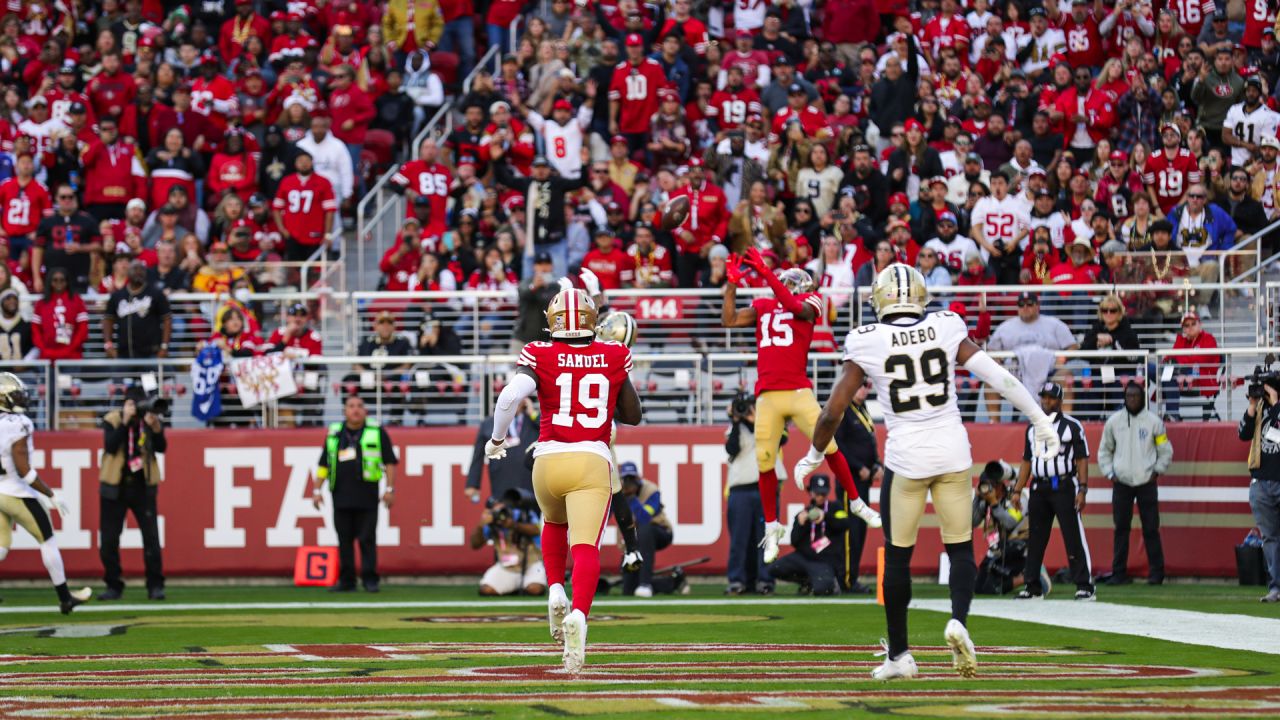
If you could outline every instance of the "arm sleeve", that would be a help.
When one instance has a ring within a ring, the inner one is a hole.
[[[491,439],[495,441],[501,441],[506,438],[509,425],[513,420],[518,409],[519,402],[536,391],[536,381],[530,375],[523,373],[516,373],[512,379],[503,389],[496,403]]]
[[[1115,443],[1112,422],[1105,423],[1101,439],[1100,439],[1097,459],[1099,470],[1104,477],[1110,478],[1114,475],[1113,460],[1114,445]]]
[[[387,431],[385,428],[380,428],[382,452],[382,461],[383,465],[390,466],[398,464],[398,459],[395,453],[395,448],[391,440]]]
[[[1030,393],[1015,377],[983,351],[979,350],[972,355],[964,365],[969,372],[978,377],[1012,404],[1030,420],[1033,424],[1045,420],[1046,416]]]

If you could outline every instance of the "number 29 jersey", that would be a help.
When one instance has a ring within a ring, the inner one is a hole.
[[[858,364],[874,386],[887,429],[884,465],[905,478],[920,479],[969,469],[972,465],[971,448],[958,406],[954,380],[957,351],[962,341],[968,337],[966,322],[955,313],[945,311],[928,314],[916,322],[875,323],[855,328],[847,336],[844,360]]]
[[[768,391],[812,388],[808,373],[808,355],[816,323],[804,320],[785,310],[777,299],[769,296],[755,298],[751,306],[756,310],[757,368],[756,395]],[[797,296],[801,302],[813,308],[816,318],[821,318],[826,308],[821,296],[813,292]]]
[[[618,396],[633,367],[630,350],[620,343],[597,340],[585,345],[573,345],[568,343],[536,341],[525,345],[517,360],[517,366],[527,368],[534,373],[540,407],[540,434],[534,457],[565,452],[592,452],[612,462],[609,446]]]

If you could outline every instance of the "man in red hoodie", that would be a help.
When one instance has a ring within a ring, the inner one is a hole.
[[[701,158],[694,156],[687,163],[688,184],[671,193],[671,197],[688,196],[690,203],[690,212],[684,222],[673,231],[679,252],[677,258],[678,287],[694,287],[694,279],[708,264],[707,257],[713,245],[720,243],[727,233],[727,225],[731,212],[727,205],[727,199],[722,189],[706,180]]]
[[[137,86],[133,77],[121,69],[121,55],[113,51],[104,54],[102,58],[102,71],[89,82],[86,89],[90,104],[96,116],[100,118],[111,117],[118,119],[124,112],[125,107],[133,103],[137,95]]]
[[[331,82],[332,92],[329,99],[333,135],[347,145],[351,157],[353,170],[359,168],[360,158],[363,143],[370,124],[376,116],[376,111],[368,95],[355,84],[355,68],[345,64],[336,67],[333,72]],[[357,195],[363,195],[362,179],[357,172]]]
[[[254,10],[253,0],[235,0],[235,16],[225,21],[220,30],[218,46],[224,61],[229,63],[238,58],[246,41],[252,36],[258,36],[265,47],[271,45],[271,34],[270,25],[266,19],[257,14]]]
[[[81,158],[84,174],[85,209],[98,221],[122,219],[125,214],[126,204],[131,198],[146,195],[146,177],[135,145],[129,139],[120,139],[117,119],[110,115],[103,115],[98,122],[99,137],[89,143]]]

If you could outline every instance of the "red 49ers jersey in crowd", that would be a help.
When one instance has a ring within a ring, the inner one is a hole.
[[[760,297],[753,300],[752,306],[757,312],[756,333],[758,349],[758,377],[755,390],[757,394],[774,390],[793,390],[813,387],[808,375],[808,354],[814,333],[815,321],[805,321],[785,310],[777,299],[772,297]],[[821,297],[815,293],[806,293],[797,298],[814,310],[815,318],[822,317],[825,307]]]
[[[632,369],[632,357],[626,345],[609,341],[594,341],[585,345],[572,345],[568,343],[535,341],[523,346],[516,365],[530,369],[535,375],[541,412],[539,446],[539,452],[558,451],[556,447],[545,443],[592,443],[589,447],[558,448],[559,451],[580,450],[600,453],[609,458],[608,447],[619,393]]]
[[[967,49],[970,43],[970,28],[966,20],[958,14],[947,17],[940,13],[927,22],[922,30],[923,43],[931,52],[931,57],[937,57],[942,48],[955,48],[963,64],[967,64],[968,56]]]
[[[1257,49],[1261,47],[1261,41],[1264,29],[1275,26],[1276,13],[1269,0],[1245,0],[1245,24],[1241,44],[1248,48]]]
[[[1088,66],[1097,67],[1101,66],[1105,60],[1101,35],[1098,21],[1089,13],[1082,22],[1077,23],[1072,15],[1064,12],[1060,24],[1066,40],[1067,60],[1072,67]]]
[[[651,116],[658,111],[657,91],[669,84],[661,65],[651,58],[645,58],[638,66],[634,66],[628,61],[621,62],[615,69],[608,93],[610,102],[619,103],[618,122],[620,132],[630,134],[649,133]]]
[[[23,187],[16,176],[0,183],[0,226],[7,236],[25,236],[34,232],[45,214],[52,210],[52,201],[48,190],[36,180],[32,179]]]
[[[1215,0],[1168,0],[1167,7],[1173,10],[1178,19],[1178,23],[1187,35],[1193,38],[1198,37],[1207,18],[1212,15],[1216,7]]]
[[[330,181],[314,172],[304,178],[297,174],[288,175],[281,182],[272,206],[276,210],[281,212],[284,228],[298,245],[317,246],[325,241],[329,229],[326,225],[325,213],[339,209]]]
[[[1171,158],[1167,154],[1167,150],[1163,147],[1151,154],[1145,165],[1143,173],[1143,182],[1148,186],[1154,186],[1161,213],[1167,215],[1181,200],[1189,186],[1201,182],[1201,173],[1198,163],[1187,149],[1179,148]]]
[[[1100,206],[1109,208],[1114,221],[1128,219],[1132,213],[1132,201],[1134,196],[1145,192],[1141,180],[1136,172],[1126,172],[1125,177],[1117,180],[1109,170],[1103,172],[1099,179],[1095,196],[1095,202]]]
[[[750,114],[760,114],[762,110],[761,102],[758,93],[754,90],[743,86],[736,91],[732,91],[728,88],[715,92],[707,106],[707,116],[717,119],[720,130],[733,130],[738,128]]]
[[[431,197],[431,214],[426,234],[442,234],[446,227],[447,203],[453,177],[449,167],[439,163],[428,163],[422,160],[413,160],[403,165],[392,177],[392,182],[421,196]],[[412,203],[406,203],[406,217],[412,217],[414,213]]]

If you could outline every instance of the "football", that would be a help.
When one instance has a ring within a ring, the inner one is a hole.
[[[662,230],[669,231],[679,227],[687,218],[690,211],[690,202],[688,197],[682,195],[671,198],[659,208],[658,223]]]

